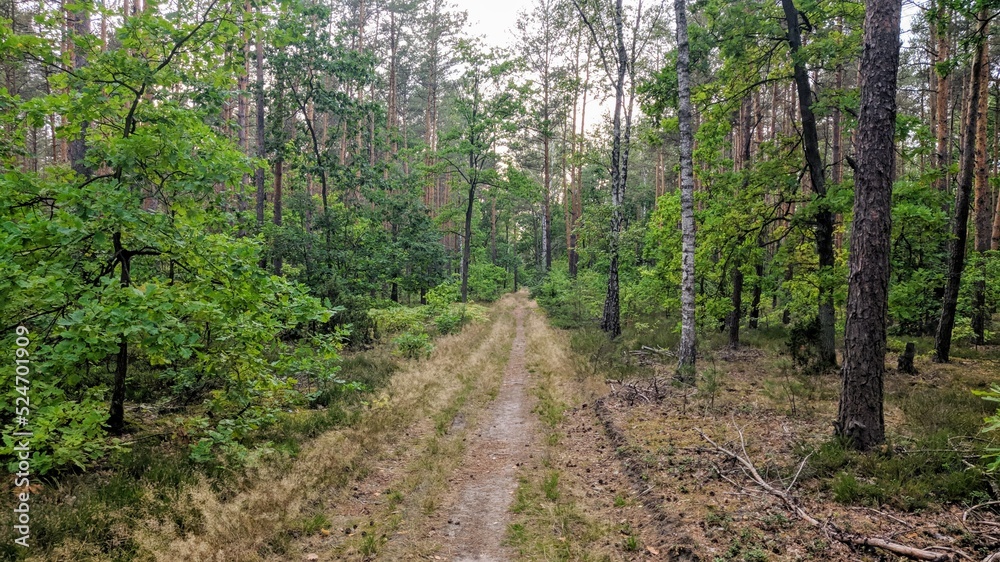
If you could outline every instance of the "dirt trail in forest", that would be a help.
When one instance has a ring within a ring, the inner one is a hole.
[[[440,513],[448,515],[442,540],[443,554],[449,559],[462,562],[508,560],[514,558],[502,545],[509,518],[509,509],[517,484],[515,476],[518,467],[533,457],[537,432],[527,393],[528,373],[525,362],[524,306],[520,305],[513,311],[516,324],[516,331],[499,393],[480,418],[479,426],[469,441],[465,460],[449,481],[454,486]]]

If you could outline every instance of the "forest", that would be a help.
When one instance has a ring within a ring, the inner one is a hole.
[[[1,452],[9,474],[0,485],[0,561],[528,560],[968,560],[1000,562],[1000,68],[997,0],[515,0],[490,12],[473,0],[0,0],[0,383]]]

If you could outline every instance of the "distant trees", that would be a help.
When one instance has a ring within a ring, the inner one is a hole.
[[[471,256],[473,212],[478,188],[483,185],[497,186],[500,181],[496,168],[498,159],[497,150],[502,140],[516,130],[516,118],[521,110],[521,91],[511,80],[513,62],[495,53],[484,52],[475,43],[463,43],[459,46],[460,60],[466,69],[458,80],[454,104],[456,123],[442,137],[438,156],[445,164],[445,169],[454,172],[461,179],[466,191],[461,266],[461,298],[464,303],[468,300],[469,272]]]

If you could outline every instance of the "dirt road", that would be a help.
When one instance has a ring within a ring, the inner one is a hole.
[[[460,467],[451,480],[455,487],[441,511],[448,514],[446,532],[442,538],[443,553],[446,558],[458,561],[499,561],[513,559],[513,554],[501,544],[509,522],[509,508],[517,485],[515,474],[518,468],[533,457],[537,447],[537,430],[527,395],[528,375],[525,364],[524,307],[520,306],[513,311],[516,326],[515,334],[498,396],[485,411],[473,437],[469,440],[467,453]]]

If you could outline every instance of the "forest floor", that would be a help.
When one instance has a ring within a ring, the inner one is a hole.
[[[136,542],[134,559],[167,562],[397,560],[497,561],[516,560],[616,561],[661,560],[720,562],[896,560],[883,550],[848,547],[796,517],[781,501],[752,483],[744,470],[707,440],[746,456],[767,483],[786,491],[813,518],[842,530],[979,561],[1000,548],[996,480],[982,475],[980,427],[990,405],[969,392],[995,382],[1000,366],[998,350],[969,351],[943,366],[918,356],[918,375],[901,375],[890,369],[886,381],[887,446],[869,456],[852,453],[831,437],[838,392],[837,374],[798,375],[775,343],[761,339],[736,351],[703,343],[697,388],[672,385],[673,360],[662,352],[610,345],[599,331],[554,329],[537,304],[522,293],[506,296],[490,308],[488,318],[438,340],[429,358],[407,361],[383,389],[368,398],[350,422],[323,432],[281,462],[260,463],[234,486],[219,488],[206,478],[177,488],[174,495],[151,487],[141,494],[170,501],[169,512],[109,522],[107,538],[81,537],[28,560],[115,560],[98,541],[127,540]],[[60,495],[82,495],[68,487]]]
[[[440,341],[430,359],[409,363],[354,428],[329,432],[310,444],[280,479],[267,478],[238,497],[204,509],[207,531],[152,548],[161,560],[232,560],[256,560],[264,543],[271,545],[266,560],[432,560],[477,561],[530,560],[827,561],[894,560],[884,550],[850,548],[794,516],[780,500],[761,491],[738,466],[704,438],[739,452],[742,434],[746,455],[766,481],[791,494],[810,516],[843,530],[944,553],[961,552],[977,560],[1000,547],[994,536],[996,520],[991,504],[965,515],[967,507],[995,499],[996,486],[971,467],[972,455],[962,456],[989,407],[968,391],[994,381],[1000,365],[994,358],[958,359],[943,367],[919,358],[920,376],[888,375],[886,413],[891,443],[871,457],[852,454],[830,437],[839,387],[836,373],[802,377],[777,353],[751,348],[705,354],[698,389],[670,385],[672,361],[655,353],[625,356],[629,367],[612,376],[604,368],[607,350],[570,341],[581,333],[552,328],[542,311],[522,293],[507,296],[494,306],[490,320]],[[255,528],[262,522],[310,516],[319,524],[294,532],[276,532],[289,541],[275,549],[274,527]],[[319,475],[340,472],[350,477],[332,480]]]

